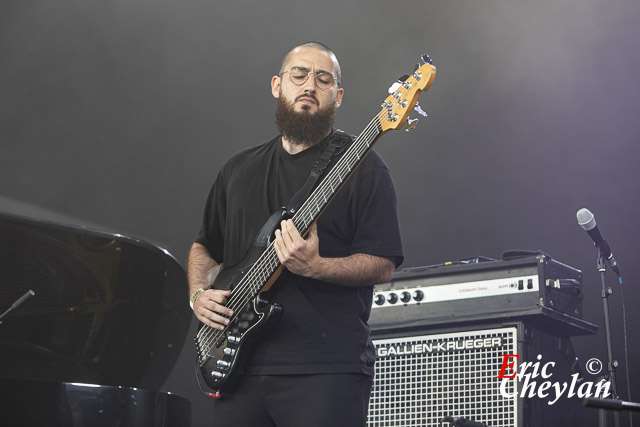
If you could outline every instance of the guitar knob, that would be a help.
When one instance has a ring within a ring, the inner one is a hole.
[[[420,290],[416,290],[413,294],[413,297],[415,301],[422,301],[424,297],[424,292]]]
[[[400,299],[403,303],[408,303],[411,299],[411,295],[409,292],[405,291],[401,293],[403,294],[402,295]]]
[[[378,305],[382,305],[385,303],[386,299],[384,295],[382,294],[377,294],[375,298],[375,304]]]
[[[388,302],[391,304],[395,304],[398,300],[398,295],[395,293],[390,293],[388,297]]]

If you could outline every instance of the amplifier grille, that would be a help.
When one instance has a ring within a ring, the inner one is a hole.
[[[368,426],[383,427],[387,426],[404,427],[417,426],[438,427],[442,416],[461,417],[479,422],[483,422],[492,427],[517,427],[517,397],[506,399],[500,394],[499,387],[502,380],[494,377],[499,373],[503,360],[502,354],[517,354],[517,327],[431,335],[373,340],[377,355],[374,383],[368,411]],[[506,390],[511,396],[517,388],[515,380],[509,380]]]

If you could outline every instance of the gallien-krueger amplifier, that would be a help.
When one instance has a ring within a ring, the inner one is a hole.
[[[504,390],[500,390],[501,381],[497,379],[506,355],[520,355],[522,361],[535,362],[538,355],[557,364],[554,380],[565,381],[577,371],[577,361],[570,342],[570,336],[595,334],[598,326],[582,320],[582,276],[580,271],[543,255],[539,255],[504,261],[489,261],[470,264],[413,268],[397,272],[392,281],[375,287],[370,323],[377,358],[368,419],[368,427],[440,426],[439,420],[445,416],[482,422],[493,427],[540,427],[554,425],[574,425],[581,412],[580,399],[564,399],[551,406],[542,399],[532,399],[519,397],[520,385],[514,381],[504,383]]]
[[[500,382],[494,379],[501,366],[502,354],[518,354],[517,327],[481,330],[381,339],[374,339],[377,357],[375,379],[369,406],[368,427],[381,427],[438,426],[439,419],[444,416],[462,417],[486,422],[495,427],[512,427],[518,425],[518,398],[502,398],[499,391]],[[507,390],[512,395],[516,384],[509,380]]]
[[[542,254],[506,261],[489,261],[470,264],[411,268],[396,272],[391,282],[375,286],[373,306],[369,322],[373,330],[396,329],[402,326],[414,327],[423,325],[448,324],[452,322],[535,316],[554,319],[565,324],[579,321],[582,317],[582,272]]]
[[[581,399],[562,396],[552,405],[547,404],[555,396],[544,399],[522,397],[523,384],[515,380],[497,378],[504,362],[504,355],[519,355],[521,361],[536,361],[538,353],[547,361],[554,361],[553,381],[571,381],[570,375],[577,371],[578,364],[568,337],[555,335],[529,326],[524,322],[519,321],[506,324],[478,324],[475,329],[430,333],[421,332],[416,335],[391,334],[373,339],[377,357],[374,380],[368,414],[368,427],[441,427],[440,420],[444,417],[462,418],[495,427],[538,427],[580,425]]]

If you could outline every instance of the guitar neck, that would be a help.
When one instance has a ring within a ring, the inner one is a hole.
[[[305,235],[311,225],[320,215],[338,191],[347,180],[373,146],[376,141],[383,133],[380,123],[380,116],[386,112],[384,110],[375,116],[348,148],[336,164],[325,176],[295,214],[292,219],[300,234]],[[241,291],[231,296],[230,305],[234,305],[234,299],[258,294],[280,266],[273,242],[271,242],[249,270],[238,285]]]
[[[307,199],[293,216],[292,221],[302,236],[307,232],[312,223],[317,219],[340,189],[359,165],[362,160],[371,149],[377,140],[382,134],[379,117],[384,111],[375,116],[367,126],[348,148],[336,164],[322,180]]]

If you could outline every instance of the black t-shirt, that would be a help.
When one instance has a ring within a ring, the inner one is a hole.
[[[349,287],[297,276],[285,270],[268,293],[268,300],[285,306],[283,316],[273,330],[263,334],[253,348],[246,370],[251,374],[294,374],[358,372],[372,375],[375,356],[367,324],[372,302],[372,286]],[[220,171],[212,187],[206,204],[202,228],[196,239],[207,248],[215,261],[222,264],[224,269],[233,267],[240,263],[253,244],[256,236],[271,214],[286,205],[306,180],[315,162],[327,146],[328,139],[292,156],[283,149],[280,136],[267,143],[247,149],[233,156]],[[322,257],[343,257],[358,253],[394,258],[398,267],[403,261],[395,188],[389,171],[380,156],[372,150],[362,162],[318,220],[319,252]],[[335,157],[324,174],[335,164]]]

